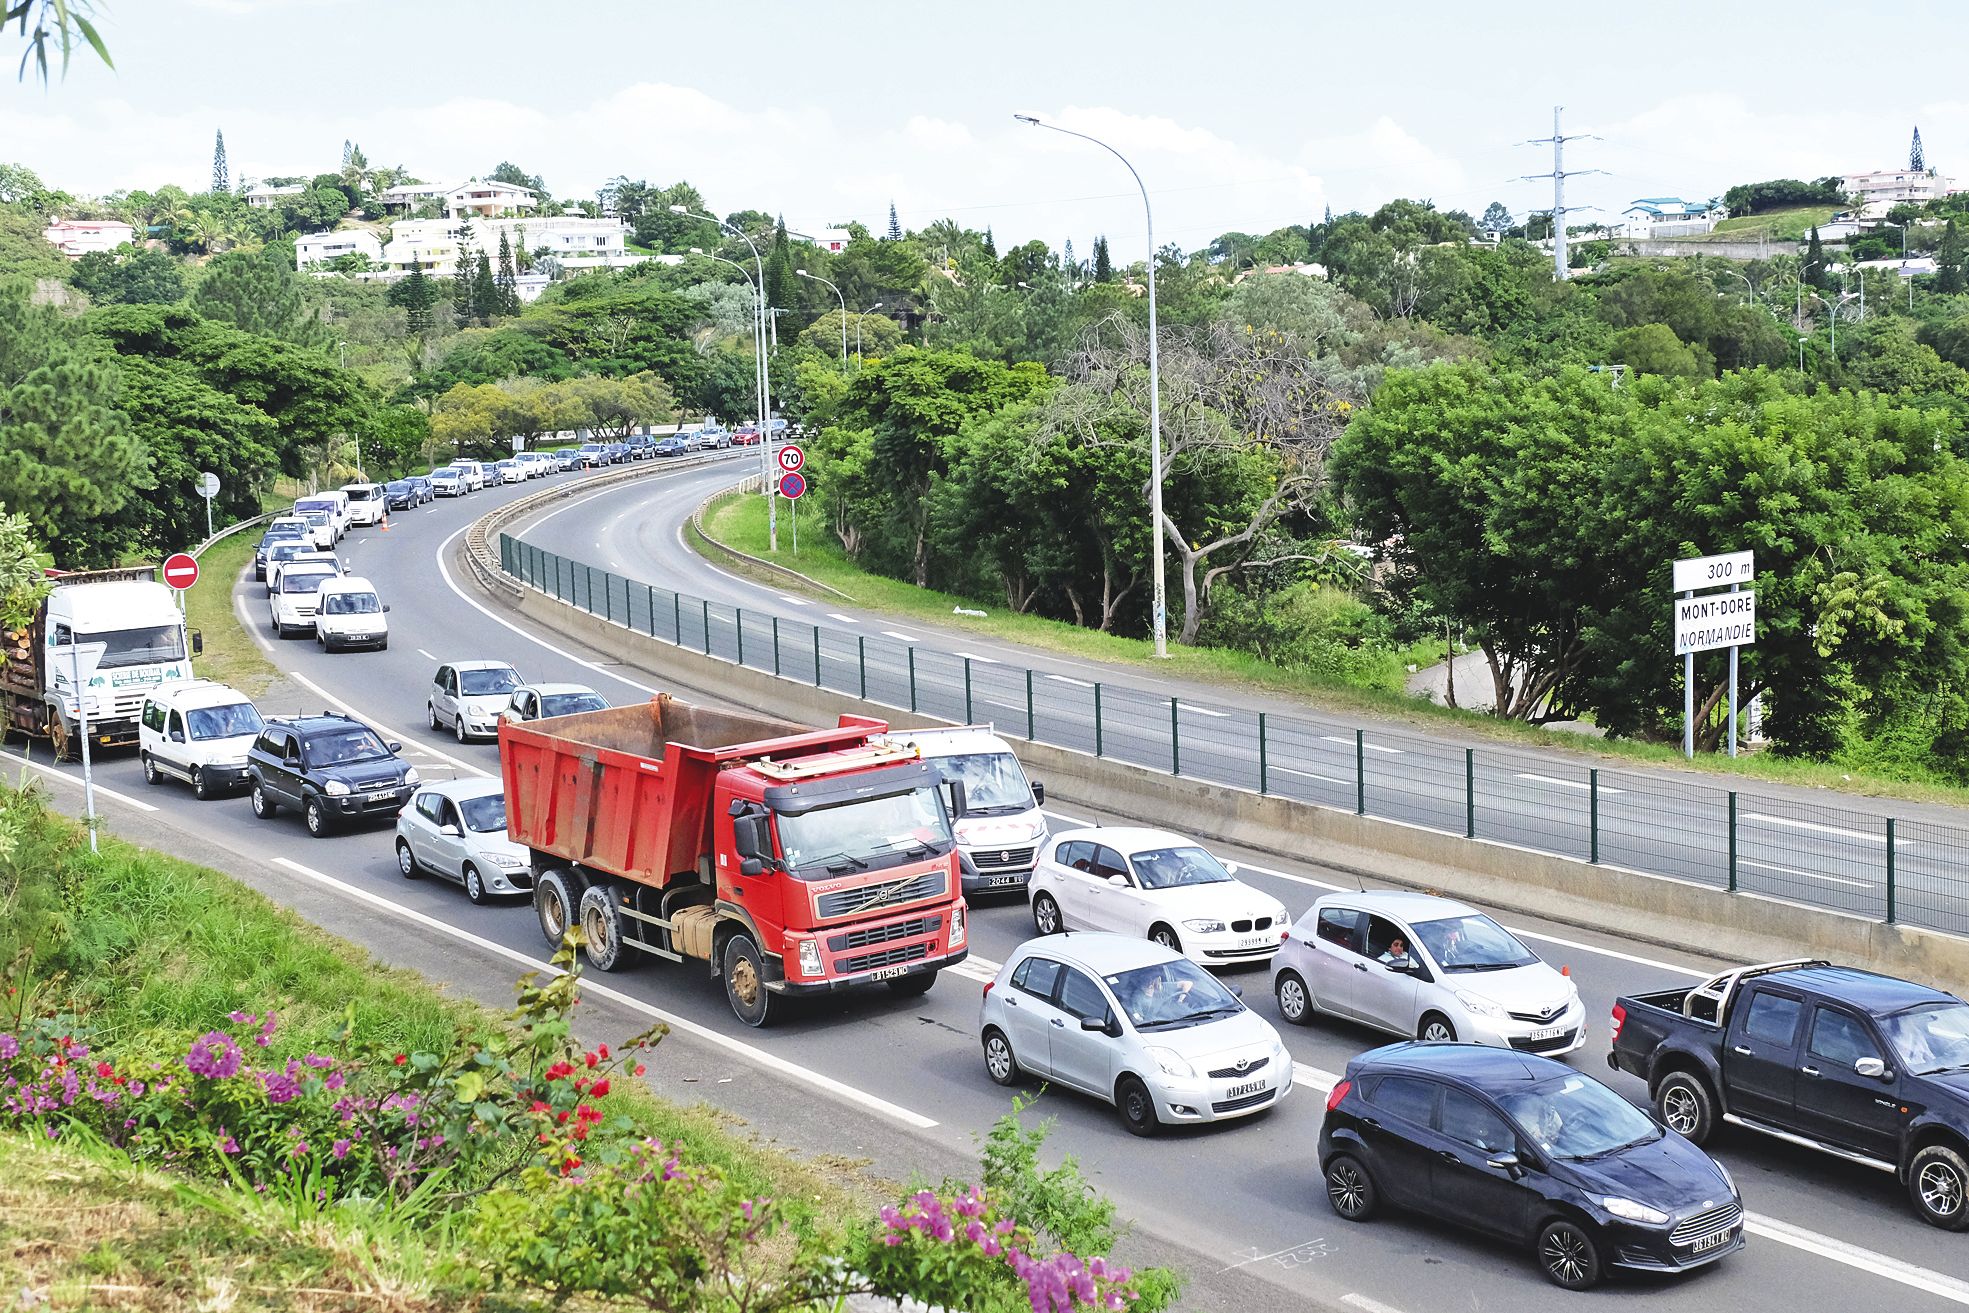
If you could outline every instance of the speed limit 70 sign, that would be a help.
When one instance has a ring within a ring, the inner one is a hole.
[[[787,444],[778,449],[777,460],[780,468],[786,473],[798,472],[804,465],[804,451],[799,445]]]

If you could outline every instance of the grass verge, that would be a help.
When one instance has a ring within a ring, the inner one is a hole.
[[[1765,233],[1773,240],[1804,241],[1813,227],[1826,225],[1838,211],[1838,207],[1822,205],[1790,208],[1720,220],[1710,234],[1687,240],[1734,241],[1751,239]]]
[[[1409,694],[1343,684],[1272,664],[1242,652],[1175,646],[1166,662],[1155,660],[1149,641],[1101,633],[1056,620],[1008,613],[1000,600],[961,598],[868,572],[848,559],[814,516],[796,557],[783,513],[778,561],[872,609],[1089,661],[1139,667],[1157,675],[1299,697],[1311,711],[1397,721],[1425,733],[1450,729],[1508,746],[1531,748],[1555,746],[1554,731],[1465,710],[1448,708]],[[1862,795],[1969,806],[1969,788],[1865,773],[1836,764],[1795,760],[1764,753],[1686,761],[1675,745],[1565,735],[1557,745],[1614,762],[1658,765]],[[710,538],[753,556],[769,557],[763,498],[732,492],[714,500],[706,509],[703,528]],[[785,579],[698,544],[723,564],[779,588],[803,591]],[[1404,664],[1426,665],[1443,659],[1443,643],[1422,643],[1400,655]],[[982,618],[954,614],[957,607],[987,610]]]
[[[200,575],[186,599],[189,624],[203,634],[204,651],[193,663],[199,676],[225,683],[253,697],[263,695],[280,674],[245,631],[231,602],[234,584],[242,570],[250,566],[260,534],[250,528],[220,541],[200,556]]]

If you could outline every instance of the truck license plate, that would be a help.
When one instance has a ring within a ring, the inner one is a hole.
[[[1696,1241],[1691,1247],[1693,1253],[1701,1253],[1727,1245],[1735,1235],[1735,1228],[1730,1228],[1713,1235]]]
[[[1543,1041],[1557,1038],[1565,1033],[1565,1028],[1561,1026],[1534,1029],[1529,1036],[1532,1041]]]
[[[877,970],[870,973],[867,979],[876,980],[884,980],[902,977],[907,974],[910,968],[906,966],[895,966]]]
[[[996,887],[1009,886],[1018,883],[1019,877],[1015,874],[991,876],[986,882],[988,887]]]
[[[1267,1083],[1261,1080],[1231,1087],[1226,1096],[1227,1099],[1236,1099],[1264,1091],[1267,1087]]]

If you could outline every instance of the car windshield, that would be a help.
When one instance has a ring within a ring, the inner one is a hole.
[[[1243,1011],[1243,1006],[1234,994],[1207,972],[1185,958],[1107,975],[1103,977],[1121,1008],[1139,1031],[1182,1028]]]
[[[943,801],[935,789],[923,788],[778,816],[778,833],[782,853],[789,870],[810,878],[868,868],[872,863],[900,857],[921,858],[948,851],[953,842]]]
[[[311,517],[316,515],[331,516],[334,509],[332,503],[320,502],[301,502],[296,504],[295,510],[296,516]]]
[[[1954,1001],[1918,1007],[1879,1018],[1878,1023],[1909,1073],[1919,1075],[1969,1068],[1969,1004]]]
[[[262,718],[252,703],[241,703],[195,709],[186,713],[185,719],[190,740],[203,741],[255,735],[263,726]]]
[[[1584,1076],[1566,1075],[1535,1085],[1526,1091],[1499,1096],[1498,1101],[1504,1112],[1515,1122],[1521,1133],[1551,1156],[1571,1161],[1602,1157],[1625,1148],[1658,1139],[1664,1132],[1652,1119],[1605,1086]]]
[[[287,540],[275,544],[268,549],[269,560],[273,562],[283,562],[311,548],[310,544],[296,540]]]
[[[386,485],[386,490],[391,493],[400,495],[411,490],[413,485],[407,481],[393,481]]]
[[[1232,881],[1233,877],[1215,857],[1199,846],[1190,845],[1147,850],[1132,854],[1129,860],[1141,887],[1147,891]]]
[[[365,728],[353,728],[346,730],[324,733],[307,739],[305,749],[308,766],[315,767],[349,764],[387,758],[390,754],[376,734]]]
[[[323,580],[337,577],[333,571],[311,570],[303,570],[289,568],[282,571],[281,584],[281,592],[289,594],[314,593]]]
[[[462,693],[467,696],[475,696],[512,693],[519,685],[519,679],[515,671],[507,667],[460,671]]]
[[[507,827],[506,799],[502,793],[459,800],[458,803],[466,829],[476,833],[504,832]]]
[[[333,615],[378,614],[382,609],[379,599],[374,592],[336,592],[326,596],[321,607],[322,614]]]
[[[991,752],[934,758],[933,762],[945,783],[961,783],[964,787],[966,813],[970,815],[1008,814],[1026,811],[1035,806],[1030,787],[1015,756],[1009,752]]]
[[[99,669],[119,668],[181,660],[185,655],[183,631],[179,625],[172,624],[107,631],[85,632],[79,635],[79,642],[105,644],[105,650],[98,664]]]
[[[301,513],[301,517],[309,527],[318,527],[329,522],[331,517],[327,510],[310,510]]]
[[[263,542],[269,543],[297,538],[305,534],[307,526],[304,522],[289,521],[281,524],[270,526],[263,536]]]
[[[455,478],[459,477],[461,472],[457,469],[453,467],[446,467],[433,471],[431,477],[436,478]]]
[[[548,717],[605,709],[608,704],[599,695],[591,693],[546,694],[541,698],[542,715]]]
[[[373,500],[379,495],[380,489],[372,485],[367,487],[355,487],[344,489],[351,501],[358,501]]]
[[[1533,965],[1540,960],[1502,927],[1486,916],[1473,914],[1414,923],[1413,930],[1432,958],[1446,972],[1479,972]]]

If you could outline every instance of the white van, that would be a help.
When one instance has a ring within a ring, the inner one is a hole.
[[[339,568],[330,562],[310,562],[298,565],[291,563],[282,567],[279,581],[270,594],[270,626],[276,637],[285,638],[293,632],[313,632],[316,621],[317,591],[323,580],[340,576]]]
[[[305,516],[326,510],[330,520],[334,542],[339,542],[351,525],[350,503],[347,494],[337,489],[311,494],[296,501],[293,514]]]
[[[487,483],[488,473],[484,464],[476,460],[460,459],[450,463],[465,476],[466,487],[468,491],[481,490]]]
[[[318,643],[325,652],[357,645],[384,650],[388,647],[387,605],[382,604],[373,584],[363,577],[340,576],[322,580],[317,588],[315,626]]]
[[[386,495],[382,485],[371,483],[352,483],[343,486],[339,491],[347,497],[352,525],[373,526],[381,523],[386,514]]]
[[[963,892],[1024,890],[1049,831],[1042,810],[1044,786],[1029,781],[1009,744],[984,725],[948,729],[910,731],[890,734],[889,740],[914,746],[925,760],[936,764],[948,796],[955,800],[953,785],[962,785],[962,808],[953,807],[954,832],[962,860]]]
[[[146,698],[139,725],[139,753],[146,782],[160,786],[167,778],[185,781],[200,801],[247,786],[246,754],[263,726],[263,719],[249,698],[226,685],[209,680],[195,679],[161,685]]]
[[[298,564],[302,569],[316,569],[325,566],[338,575],[346,572],[342,561],[333,552],[308,550],[290,554],[283,554],[269,565],[267,580],[267,590],[270,595],[278,591],[282,572],[290,566]]]
[[[326,499],[303,498],[294,505],[292,518],[300,518],[307,527],[307,537],[314,547],[321,550],[331,550],[338,542],[340,535],[334,504]]]

